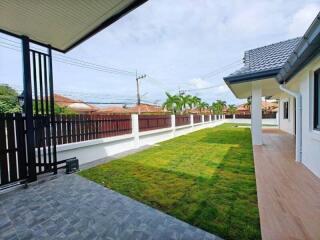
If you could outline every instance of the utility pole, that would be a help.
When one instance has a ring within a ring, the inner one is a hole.
[[[137,92],[137,105],[140,105],[141,104],[140,91],[139,80],[145,78],[146,78],[146,74],[145,74],[138,76],[137,70],[136,72],[136,86],[137,90],[136,88]]]

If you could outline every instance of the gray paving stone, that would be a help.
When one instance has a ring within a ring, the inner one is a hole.
[[[31,186],[27,189],[20,189],[0,195],[0,239],[73,239],[77,240],[86,239],[125,239],[158,240],[180,239],[185,240],[190,239],[194,240],[201,239],[206,239],[211,240],[220,238],[172,217],[159,211],[81,177],[77,175],[60,175],[59,177],[42,183]]]

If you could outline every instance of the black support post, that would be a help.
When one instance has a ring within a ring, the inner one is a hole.
[[[24,110],[26,118],[26,126],[27,148],[28,170],[28,181],[37,181],[36,164],[35,154],[34,141],[34,135],[33,112],[32,88],[31,76],[30,63],[30,53],[29,38],[23,35],[22,40],[22,46],[23,68],[23,72],[24,94]]]
[[[56,128],[55,117],[54,100],[54,96],[53,77],[52,56],[52,49],[50,45],[48,46],[49,66],[49,78],[50,98],[50,104],[51,130],[52,138],[52,142],[53,166],[53,170],[54,174],[57,174],[57,163],[56,144]]]

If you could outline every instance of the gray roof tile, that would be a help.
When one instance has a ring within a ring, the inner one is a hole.
[[[244,57],[244,66],[227,77],[225,79],[231,78],[228,80],[232,81],[232,79],[236,80],[237,77],[241,77],[262,72],[280,69],[285,63],[300,41],[301,39],[300,37],[288,40],[261,47],[254,49],[246,51]]]

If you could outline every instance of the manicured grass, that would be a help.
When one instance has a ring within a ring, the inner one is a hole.
[[[201,130],[194,133],[176,138],[162,143],[144,151],[80,172],[80,175],[121,193],[151,206],[189,223],[226,239],[260,239],[260,229],[253,158],[250,129],[234,127],[234,124],[225,124],[219,127]]]

